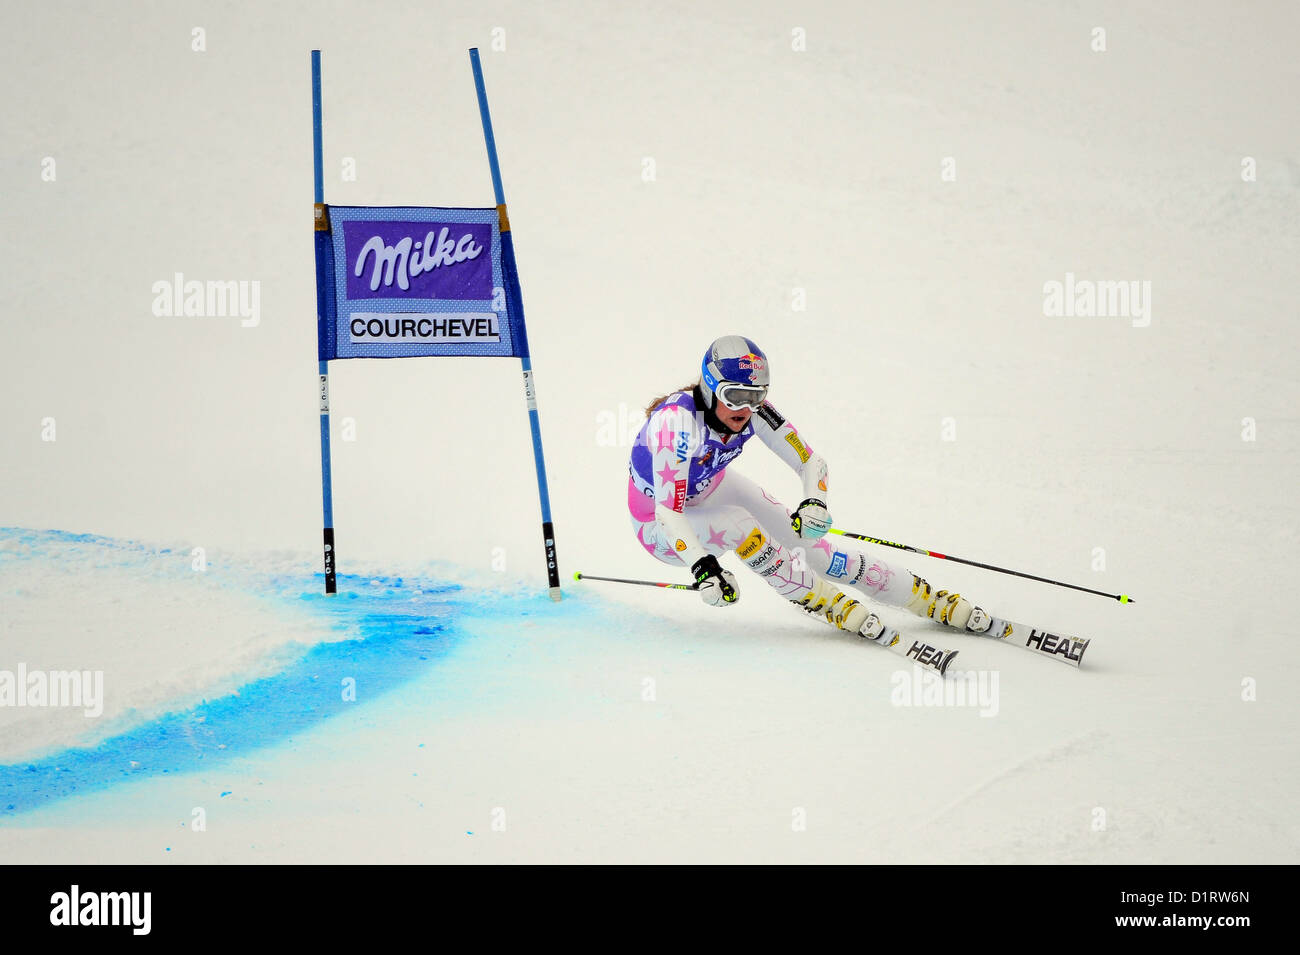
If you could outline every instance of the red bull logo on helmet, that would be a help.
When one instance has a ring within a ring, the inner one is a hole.
[[[762,357],[751,353],[747,353],[739,357],[738,362],[738,367],[743,371],[750,371],[749,381],[752,383],[758,381],[758,373],[766,370],[766,360]]]

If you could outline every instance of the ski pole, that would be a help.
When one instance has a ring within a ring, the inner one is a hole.
[[[646,586],[650,586],[669,589],[690,590],[698,590],[698,586],[694,584],[681,584],[639,580],[631,580],[619,578],[596,576],[575,572],[574,579],[579,580],[586,579]]]
[[[1134,597],[1123,594],[1110,594],[1102,591],[974,561],[878,538],[831,528],[828,532],[852,538],[899,549],[913,553],[954,562],[1068,588],[1116,600],[1122,603],[1135,603]]]

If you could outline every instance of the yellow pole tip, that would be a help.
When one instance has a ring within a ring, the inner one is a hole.
[[[581,573],[579,572],[574,572],[574,579],[576,580],[580,580],[581,578]]]

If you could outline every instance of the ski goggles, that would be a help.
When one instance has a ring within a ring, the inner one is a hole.
[[[760,408],[765,399],[767,392],[767,386],[757,386],[731,382],[720,382],[714,391],[720,402],[733,411],[737,411],[746,408],[756,411]]]

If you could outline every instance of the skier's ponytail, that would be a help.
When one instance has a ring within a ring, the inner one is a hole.
[[[653,413],[664,401],[670,395],[682,392],[690,394],[694,392],[697,382],[692,383],[669,392],[654,399],[648,404],[645,410],[645,415],[647,420]]]

